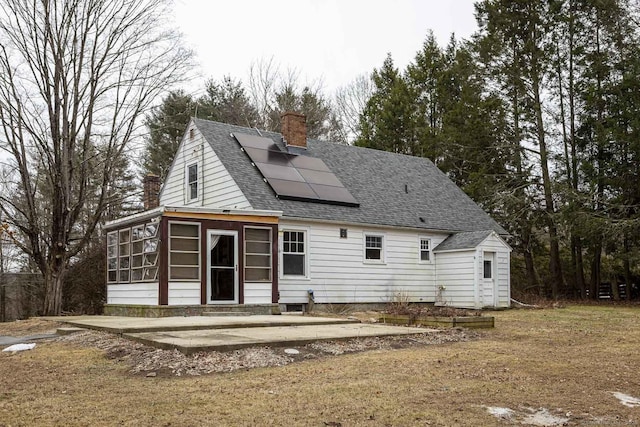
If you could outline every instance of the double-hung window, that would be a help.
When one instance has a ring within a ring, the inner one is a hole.
[[[282,253],[283,261],[283,276],[306,276],[306,252],[305,231],[283,231],[283,249]]]
[[[187,166],[186,175],[186,185],[185,189],[187,196],[187,201],[190,202],[198,199],[198,164],[194,163]]]
[[[365,235],[365,261],[378,261],[382,262],[384,259],[384,254],[383,235]]]
[[[420,238],[420,248],[419,261],[422,262],[429,262],[430,260],[430,239],[426,238]]]

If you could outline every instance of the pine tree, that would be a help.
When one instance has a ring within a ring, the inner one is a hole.
[[[394,65],[390,53],[379,70],[374,70],[372,77],[374,88],[373,94],[367,103],[360,120],[361,134],[356,140],[356,145],[360,146],[412,155],[421,155],[420,149],[419,128],[417,120],[416,106],[413,101],[414,97],[405,79]]]
[[[196,103],[191,96],[180,90],[169,93],[163,100],[161,105],[146,117],[145,123],[149,132],[145,146],[143,169],[145,174],[154,174],[164,179],[171,165],[190,118],[196,114]]]
[[[255,127],[258,122],[258,111],[251,103],[241,82],[233,80],[230,76],[225,76],[220,83],[213,80],[209,80],[206,85],[206,94],[198,100],[198,105],[197,116],[200,118],[248,127]]]

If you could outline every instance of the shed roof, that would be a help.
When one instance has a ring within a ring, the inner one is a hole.
[[[508,233],[489,216],[428,159],[359,147],[309,139],[306,150],[297,150],[305,155],[322,159],[359,203],[358,207],[279,199],[233,137],[231,133],[243,133],[270,138],[283,149],[282,136],[276,133],[193,118],[194,123],[211,146],[247,198],[253,209],[283,211],[283,217],[325,220],[386,226],[393,226],[453,232],[487,230],[493,230],[500,234]]]
[[[476,248],[480,244],[494,231],[491,230],[479,230],[481,231],[463,232],[454,234],[450,236],[438,245],[433,252],[451,251],[455,250],[472,249]]]

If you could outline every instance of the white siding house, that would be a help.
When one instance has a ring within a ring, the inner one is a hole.
[[[205,140],[197,127],[191,126],[185,135],[175,157],[160,194],[161,205],[172,206],[195,206],[216,208],[251,209],[251,205],[227,170],[223,165],[209,143]],[[189,186],[189,169],[196,171],[196,188],[192,195]]]
[[[107,224],[107,313],[116,314],[130,313],[134,308],[149,307],[156,315],[195,314],[214,307],[227,310],[269,312],[303,308],[307,304],[384,304],[398,298],[412,302],[476,308],[510,306],[510,248],[504,240],[506,232],[427,159],[307,139],[304,116],[286,112],[283,116],[283,135],[192,118],[159,194],[159,207]]]
[[[511,249],[507,243],[494,232],[490,231],[459,233],[451,237],[435,248],[438,299],[437,297],[436,304],[472,308],[495,307],[510,307],[510,255]]]
[[[393,300],[398,294],[415,302],[433,302],[435,297],[435,263],[430,253],[427,260],[422,260],[420,254],[420,240],[428,241],[434,247],[444,240],[448,235],[380,227],[363,227],[359,225],[283,220],[279,224],[280,245],[279,252],[279,265],[283,266],[283,232],[295,231],[304,233],[304,275],[286,274],[282,266],[279,270],[280,274],[279,287],[281,304],[298,304],[307,303],[309,290],[313,291],[315,302],[319,304],[354,303],[375,303],[382,304]],[[380,260],[366,259],[366,236],[382,237],[382,252]],[[341,237],[340,230],[346,231],[346,237]]]

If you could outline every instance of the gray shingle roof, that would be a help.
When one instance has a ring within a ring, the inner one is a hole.
[[[264,182],[260,173],[251,162],[231,133],[243,133],[271,138],[282,147],[282,139],[280,134],[198,119],[194,119],[194,123],[209,143],[254,208],[258,209],[283,211],[283,217],[305,218],[377,225],[396,226],[452,232],[486,230],[494,230],[500,234],[507,234],[505,230],[492,219],[428,159],[309,139],[306,155],[322,159],[360,204],[355,207],[278,199],[269,185]]]
[[[434,252],[448,251],[453,250],[472,249],[476,247],[492,233],[492,230],[480,230],[482,231],[464,232],[451,235],[437,246],[434,250]]]

